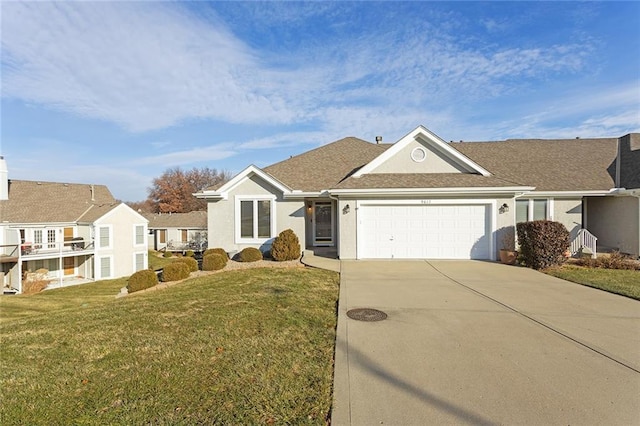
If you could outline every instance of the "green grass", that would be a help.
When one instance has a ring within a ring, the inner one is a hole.
[[[0,420],[2,424],[257,424],[324,424],[330,408],[338,275],[334,273],[313,269],[270,269],[266,268],[221,273],[194,279],[166,289],[114,299],[125,280],[113,280],[49,291],[33,296],[0,297],[0,336],[2,340],[0,359],[0,387],[2,394]]]
[[[149,249],[148,256],[148,264],[151,269],[156,270],[161,269],[168,264],[175,261],[179,258],[177,257],[166,258],[162,257],[163,252],[157,252]]]
[[[589,268],[571,265],[566,265],[556,268],[551,268],[545,271],[547,274],[570,281],[639,300],[640,300],[640,271],[593,268]]]

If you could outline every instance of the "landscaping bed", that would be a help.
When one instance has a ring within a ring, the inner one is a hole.
[[[338,287],[338,274],[310,268],[253,268],[208,275],[190,279],[168,289],[120,299],[113,298],[127,280],[113,280],[48,291],[37,295],[8,297],[0,300],[0,334],[2,341],[0,376],[3,398],[0,414],[3,424],[142,424],[155,423],[194,424],[325,424],[330,408]]]

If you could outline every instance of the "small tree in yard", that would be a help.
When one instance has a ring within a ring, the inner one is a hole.
[[[281,232],[275,239],[271,248],[271,255],[275,261],[282,261],[295,260],[299,258],[301,254],[301,250],[299,240],[295,233],[290,228]]]
[[[566,259],[564,255],[565,251],[569,248],[569,233],[565,226],[558,222],[543,220],[538,221],[524,222],[516,224],[521,257],[525,265],[534,269],[538,270],[562,264]]]

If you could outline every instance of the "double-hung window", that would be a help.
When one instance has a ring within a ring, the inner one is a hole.
[[[144,245],[145,241],[144,242],[145,236],[145,226],[143,225],[134,225],[134,240],[135,238],[134,245],[138,246],[143,245]]]
[[[98,247],[102,249],[111,248],[112,236],[111,226],[101,226],[97,228],[98,237],[97,235]]]
[[[236,239],[238,243],[258,243],[263,242],[273,237],[275,232],[275,201],[273,197],[238,197],[236,200],[236,213],[235,217]]]
[[[545,199],[516,199],[516,223],[538,220],[552,220],[552,204],[551,200]]]

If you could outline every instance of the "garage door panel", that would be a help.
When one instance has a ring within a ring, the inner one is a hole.
[[[395,258],[474,259],[490,259],[490,208],[488,204],[480,205],[418,205],[396,206],[363,206],[359,209],[358,242],[358,258]]]

